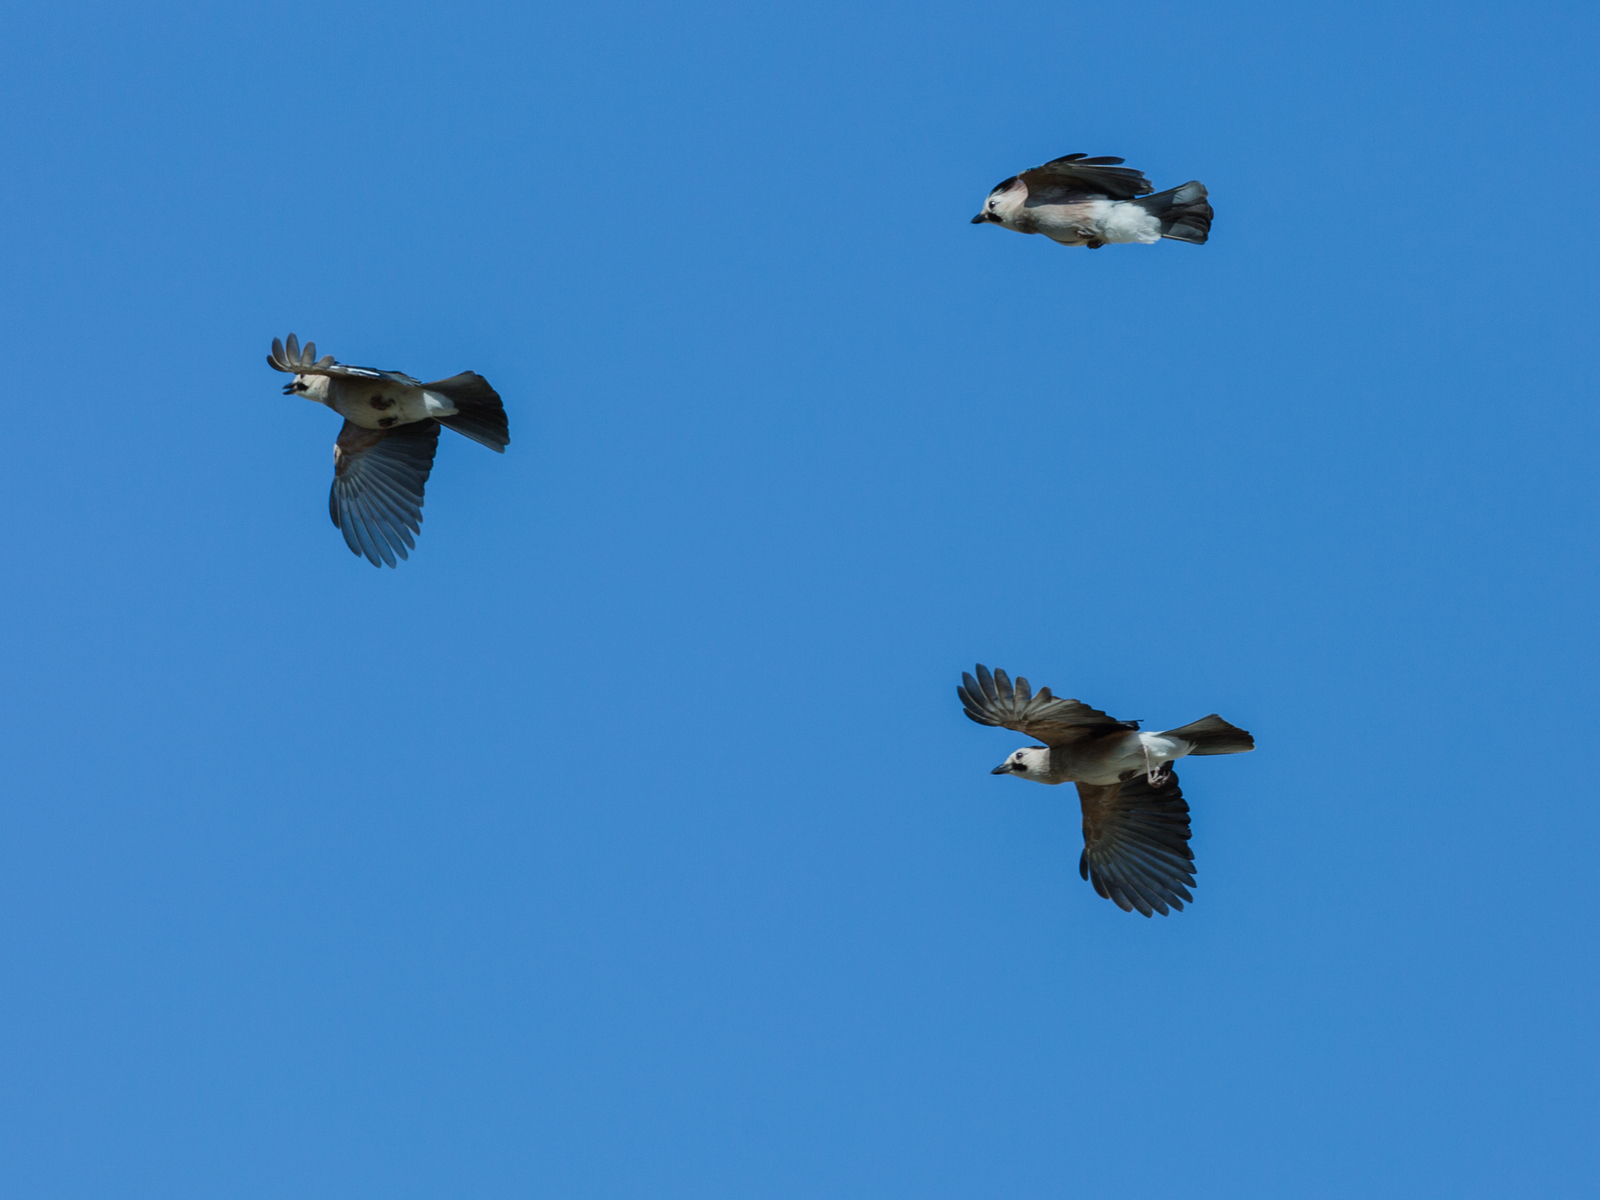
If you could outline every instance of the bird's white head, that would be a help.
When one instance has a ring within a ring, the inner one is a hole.
[[[283,391],[285,395],[298,395],[317,403],[327,404],[330,377],[325,375],[309,375],[297,374],[290,382],[284,385]]]
[[[1045,747],[1025,747],[1014,752],[1001,764],[992,770],[991,774],[1012,774],[1021,778],[1044,782],[1048,773],[1050,750]]]
[[[1021,209],[1028,194],[1027,185],[1018,177],[1012,177],[997,185],[988,196],[982,211],[972,219],[972,223],[991,223],[1009,225],[1016,214]]]
[[[315,343],[307,342],[303,350],[295,334],[290,333],[285,344],[274,337],[267,363],[275,370],[291,374],[293,379],[282,388],[285,395],[299,395],[318,403],[328,404],[330,381],[328,376],[319,372],[314,374],[301,373],[302,368],[330,367],[337,365],[331,355],[317,360]]]

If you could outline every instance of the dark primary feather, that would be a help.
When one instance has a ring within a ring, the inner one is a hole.
[[[330,515],[353,553],[364,556],[376,566],[396,566],[415,545],[412,535],[420,533],[424,488],[431,471],[439,435],[439,424],[431,419],[384,430],[368,430],[346,421],[335,448],[335,475],[330,494]]]
[[[1085,847],[1080,860],[1080,872],[1101,896],[1111,900],[1125,911],[1138,911],[1146,916],[1181,909],[1194,899],[1188,889],[1196,885],[1192,853],[1189,847],[1190,827],[1188,806],[1182,795],[1176,774],[1169,771],[1160,786],[1151,787],[1144,772],[1109,787],[1077,783],[1082,810]]]
[[[1014,686],[1003,669],[992,673],[982,664],[976,664],[977,678],[965,672],[958,693],[968,717],[977,723],[1008,728],[1024,733],[1050,746],[1066,745],[1114,729],[1137,729],[1137,723],[1120,721],[1077,700],[1054,697],[1047,686],[1035,694],[1025,678],[1019,676]]]
[[[271,351],[267,359],[268,365],[278,371],[298,374],[311,372],[318,368],[334,365],[333,356],[325,356],[319,363],[316,359],[315,343],[308,342],[302,354],[296,335],[292,333],[288,336],[287,349],[277,337],[273,339]]]
[[[1038,200],[1048,193],[1054,196],[1077,195],[1099,195],[1114,199],[1127,200],[1150,193],[1154,190],[1149,180],[1138,170],[1120,166],[1124,159],[1112,156],[1089,158],[1082,154],[1065,156],[1022,172],[1020,176],[1029,189],[1029,200]]]
[[[406,386],[419,386],[419,381],[401,372],[339,364],[330,354],[317,361],[315,354],[315,344],[308,342],[302,353],[295,333],[288,336],[286,347],[277,337],[273,339],[271,352],[267,359],[268,365],[276,370],[287,373],[382,379]]]

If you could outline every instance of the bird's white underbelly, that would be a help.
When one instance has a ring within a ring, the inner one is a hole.
[[[359,382],[345,382],[339,389],[331,406],[352,423],[364,428],[379,429],[455,414],[459,411],[444,395],[418,387],[401,385],[390,382],[364,380]]]
[[[1071,244],[1083,244],[1090,239],[1110,243],[1153,243],[1160,240],[1160,225],[1158,220],[1141,206],[1131,202],[1100,199],[1069,205],[1045,205],[1033,210],[1040,231],[1055,240]]]
[[[1184,739],[1174,737],[1168,734],[1149,732],[1142,732],[1139,736],[1139,742],[1152,763],[1164,763],[1174,761],[1189,754],[1193,745]]]
[[[1159,733],[1141,732],[1135,737],[1129,737],[1120,744],[1115,755],[1097,764],[1098,769],[1091,778],[1083,778],[1082,782],[1101,785],[1113,784],[1129,772],[1149,772],[1189,754],[1192,748],[1186,740]]]
[[[1111,243],[1154,243],[1160,240],[1160,224],[1156,217],[1138,204],[1124,201],[1099,201],[1097,215],[1101,231],[1101,240]]]

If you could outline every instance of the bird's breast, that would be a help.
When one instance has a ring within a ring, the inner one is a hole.
[[[1070,776],[1073,780],[1096,785],[1110,785],[1130,773],[1149,772],[1189,754],[1190,744],[1184,740],[1157,733],[1130,733],[1093,744],[1070,762]],[[1057,768],[1052,761],[1052,771]]]
[[[370,429],[386,429],[435,417],[452,415],[457,411],[454,405],[439,395],[421,388],[377,380],[340,380],[329,403],[332,407],[353,424]]]
[[[1024,210],[1024,215],[1031,217],[1035,231],[1043,234],[1058,242],[1071,245],[1081,245],[1092,239],[1099,227],[1095,201],[1079,203],[1040,205]]]
[[[1138,734],[1129,733],[1095,740],[1070,751],[1058,750],[1052,756],[1051,771],[1077,782],[1104,786],[1116,783],[1126,771],[1135,769],[1144,770],[1145,761]]]

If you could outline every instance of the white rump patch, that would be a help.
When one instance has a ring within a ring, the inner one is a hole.
[[[423,394],[425,405],[425,416],[435,418],[443,416],[455,415],[458,411],[457,407],[448,398],[437,392],[424,390]]]
[[[1099,239],[1108,243],[1155,243],[1161,239],[1160,224],[1156,217],[1137,204],[1124,201],[1098,201],[1096,216],[1100,228]]]
[[[1174,761],[1189,754],[1193,746],[1187,740],[1163,733],[1141,732],[1139,738],[1143,753],[1151,763],[1164,763]]]

